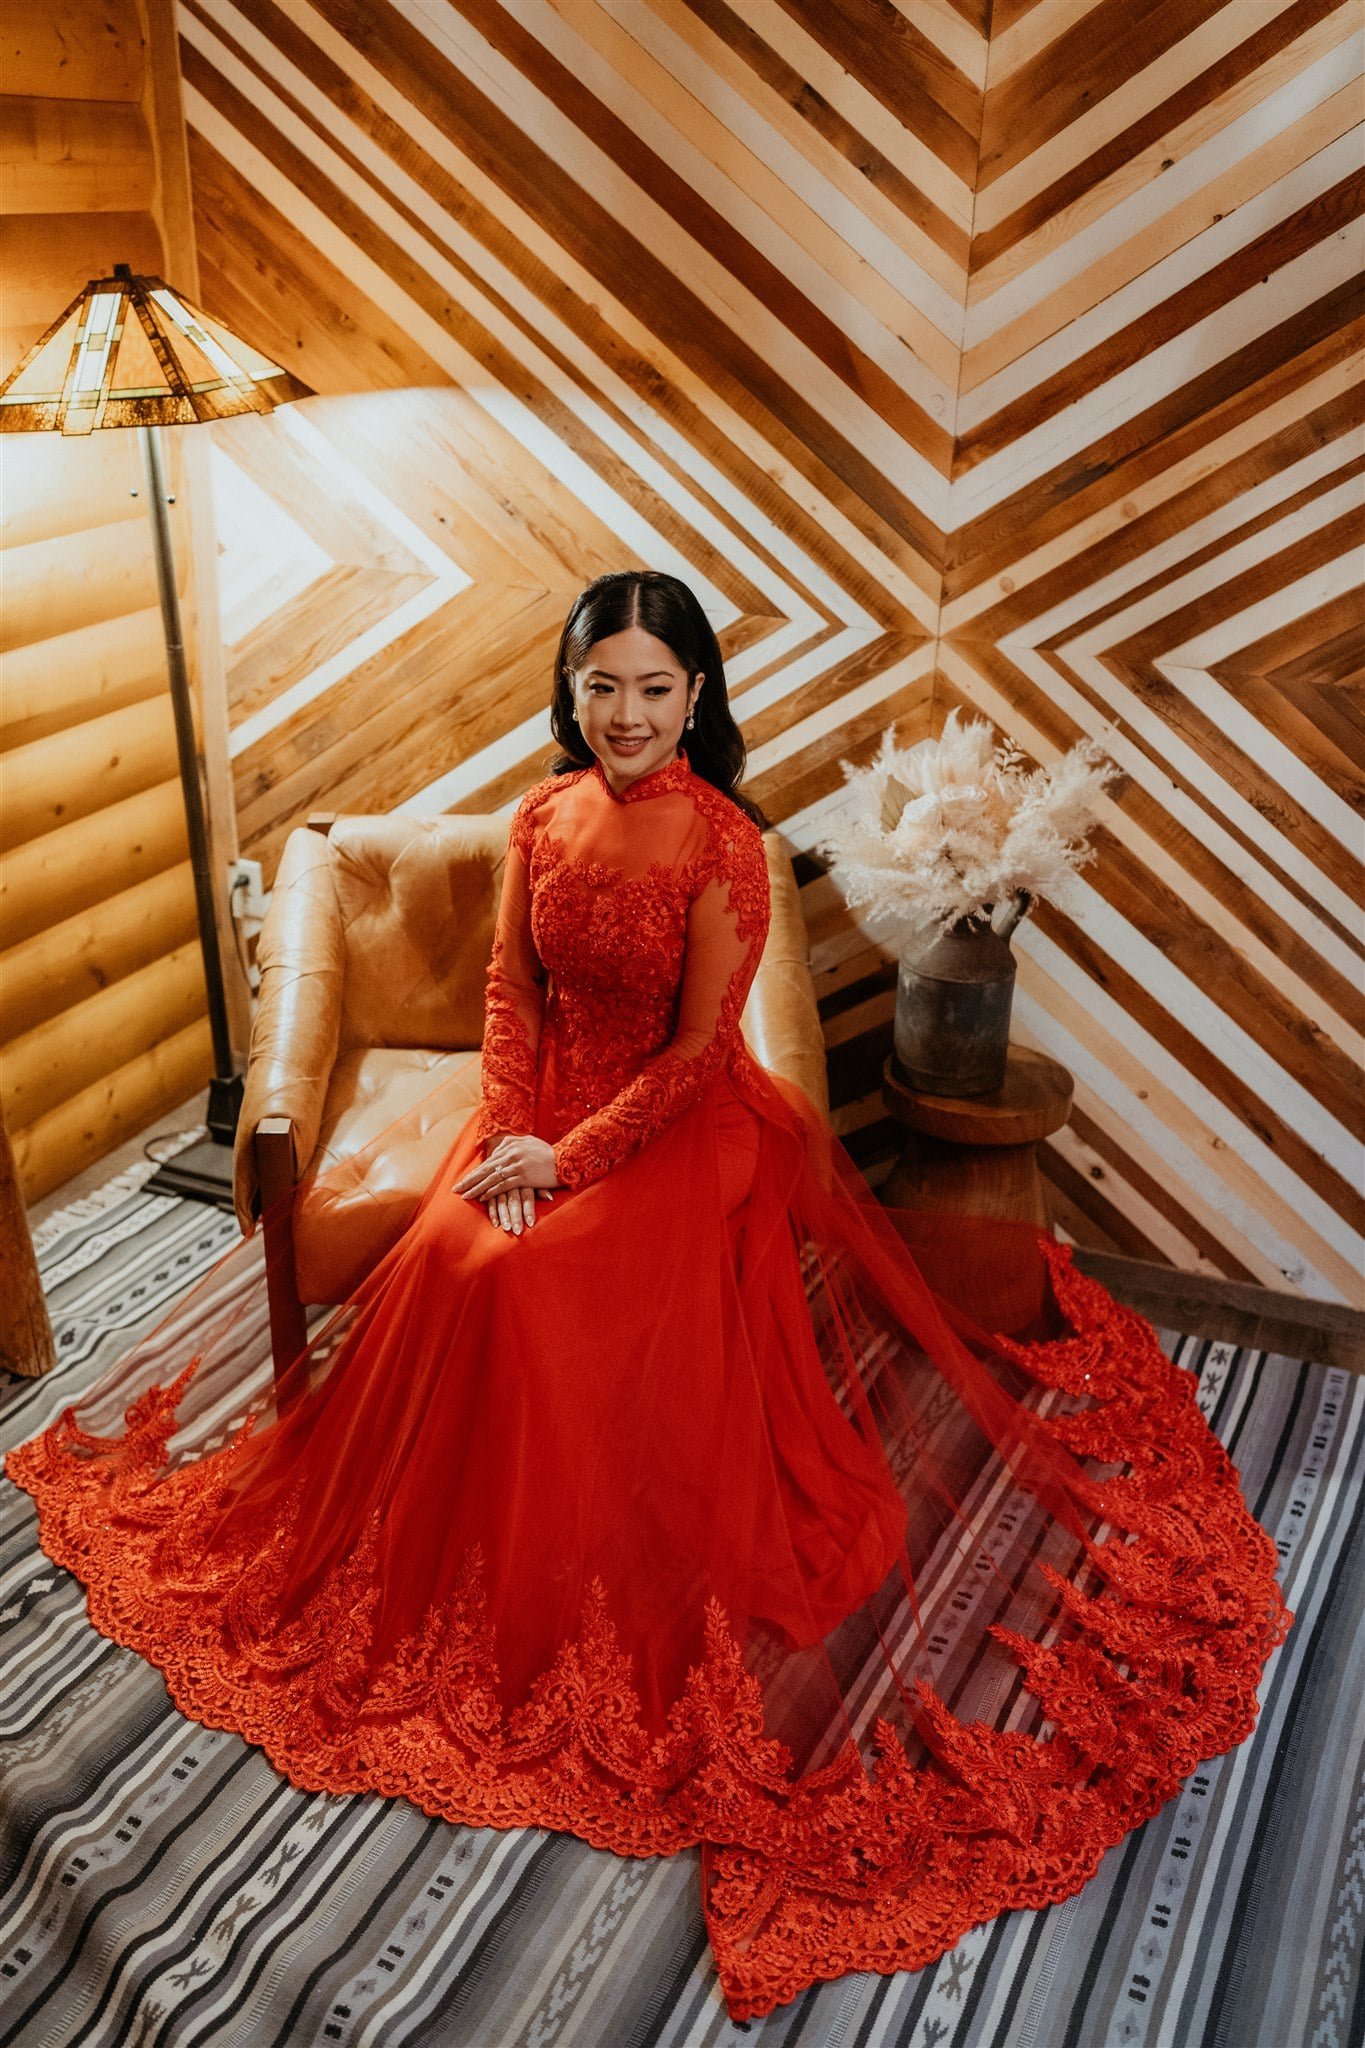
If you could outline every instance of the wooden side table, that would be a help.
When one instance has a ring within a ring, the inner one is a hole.
[[[883,1094],[888,1111],[905,1130],[904,1153],[879,1191],[884,1204],[1023,1221],[1051,1229],[1047,1194],[1037,1160],[1037,1143],[1065,1125],[1070,1113],[1074,1083],[1068,1069],[1046,1055],[1010,1045],[1004,1085],[986,1095],[964,1098],[921,1093],[894,1073],[891,1054],[883,1067]]]

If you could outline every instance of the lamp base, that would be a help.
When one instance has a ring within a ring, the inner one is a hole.
[[[206,1202],[228,1211],[233,1210],[233,1149],[231,1144],[210,1137],[199,1140],[163,1163],[144,1185],[147,1192]]]
[[[207,1114],[208,1135],[161,1164],[146,1184],[148,1192],[207,1202],[228,1211],[233,1209],[234,1140],[243,1097],[244,1083],[242,1075],[216,1076],[209,1083]]]
[[[244,1076],[235,1073],[228,1076],[218,1076],[210,1080],[206,1120],[211,1137],[220,1144],[231,1146],[235,1138],[244,1092]]]

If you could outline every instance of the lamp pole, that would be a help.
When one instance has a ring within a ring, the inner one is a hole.
[[[197,911],[215,1068],[209,1091],[208,1127],[217,1142],[232,1141],[244,1090],[241,1076],[234,1074],[207,822],[200,772],[191,689],[187,667],[171,539],[165,469],[157,428],[142,424],[137,430],[141,441],[153,532],[155,563]]]

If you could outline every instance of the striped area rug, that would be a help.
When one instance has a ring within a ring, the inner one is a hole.
[[[940,1964],[912,1975],[847,1977],[745,2026],[729,2022],[709,1963],[695,1856],[622,1860],[550,1831],[462,1830],[393,1800],[299,1794],[237,1736],[202,1729],[171,1708],[159,1674],[88,1627],[80,1586],[41,1555],[30,1499],[0,1483],[0,2048],[277,2048],[336,2042],[346,2048],[703,2048],[740,2039],[774,2048],[1347,2048],[1365,2038],[1365,1547],[1360,1540],[1365,1381],[1337,1369],[1165,1332],[1167,1350],[1198,1377],[1200,1403],[1238,1464],[1252,1509],[1277,1538],[1295,1629],[1269,1666],[1255,1737],[1195,1776],[1181,1797],[1111,1853],[1084,1893],[1049,1911],[1010,1914],[969,1934]],[[214,1261],[236,1232],[230,1217],[143,1190],[150,1168],[136,1167],[47,1221],[36,1236],[60,1347],[58,1371],[37,1383],[0,1377],[0,1445],[32,1436]]]

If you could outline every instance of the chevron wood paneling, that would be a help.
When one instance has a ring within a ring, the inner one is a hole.
[[[270,865],[288,828],[313,807],[501,808],[541,770],[551,656],[569,599],[590,575],[631,562],[671,568],[695,584],[717,626],[751,755],[750,786],[797,850],[840,1128],[875,1183],[895,1149],[878,1090],[896,967],[856,929],[811,850],[842,791],[841,760],[865,758],[887,725],[913,740],[968,705],[1043,762],[1092,733],[1119,764],[1092,865],[1067,910],[1043,908],[1020,929],[1016,1036],[1059,1055],[1077,1076],[1077,1113],[1045,1159],[1062,1228],[1078,1241],[1338,1299],[1361,1300],[1362,783],[1359,10],[1320,0],[576,0],[184,0],[178,18],[204,301],[292,363],[323,396],[305,408],[220,433],[217,482],[239,830]]]
[[[1041,912],[1020,934],[1020,1034],[1057,1052],[1078,1076],[1078,1111],[1049,1160],[1056,1194],[1079,1234],[1127,1251],[1360,1300],[1362,708],[1358,685],[1361,511],[1359,15],[1331,6],[1092,6],[1048,41],[1046,3],[992,40],[986,78],[941,620],[942,700],[980,708],[1042,760],[1089,732],[1125,770],[1077,907]]]

